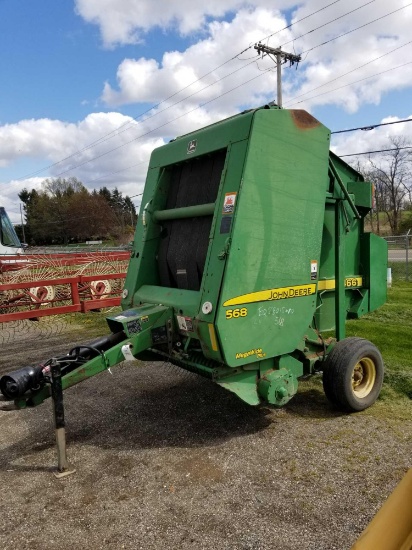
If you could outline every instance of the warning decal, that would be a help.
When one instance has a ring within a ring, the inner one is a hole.
[[[311,280],[315,280],[317,279],[318,271],[318,263],[316,260],[312,260],[311,263],[311,272],[310,277],[311,275]]]
[[[228,214],[233,213],[237,194],[236,192],[232,192],[230,193],[226,193],[225,196],[223,207],[223,214]]]

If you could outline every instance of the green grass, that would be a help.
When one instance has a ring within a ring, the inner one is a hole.
[[[400,219],[398,229],[398,234],[405,234],[412,225],[412,210],[403,210],[400,214]],[[389,223],[387,215],[385,212],[378,212],[379,220],[380,236],[388,236],[393,235],[393,231]],[[372,227],[370,221],[370,214],[365,219],[365,230],[371,233]],[[376,214],[373,214],[373,229],[377,232],[377,225]]]
[[[368,339],[378,347],[383,357],[385,365],[385,375],[384,384],[381,394],[381,401],[401,400],[410,405],[412,396],[412,283],[398,282],[389,290],[387,303],[376,311],[366,315],[359,320],[347,322],[347,336],[357,336]]]
[[[410,283],[412,282],[412,249],[409,254],[410,256],[407,267],[406,262],[388,262],[388,267],[392,268],[392,279],[394,283],[399,282],[406,281]]]
[[[106,317],[116,316],[121,310],[120,306],[117,307],[109,308],[98,311],[85,313],[78,313],[68,314],[64,316],[68,324],[77,325],[82,328],[83,326],[85,338],[86,340],[89,334],[93,338],[106,335],[110,333],[110,331],[107,324]]]

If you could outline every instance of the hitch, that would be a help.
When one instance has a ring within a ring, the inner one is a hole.
[[[22,408],[39,404],[37,400],[30,401],[45,387],[46,383],[51,383],[50,376],[51,366],[53,361],[58,363],[60,367],[62,376],[64,376],[86,363],[94,357],[101,355],[107,350],[119,342],[125,339],[126,335],[122,332],[118,332],[92,341],[88,344],[79,345],[71,349],[65,356],[57,357],[44,361],[37,365],[33,365],[21,368],[1,377],[0,382],[0,390],[7,400],[15,400],[16,408]],[[26,395],[25,404],[19,399]]]
[[[63,391],[68,388],[101,372],[125,360],[133,359],[140,353],[162,340],[171,346],[173,334],[172,309],[165,306],[144,305],[108,319],[109,326],[114,330],[112,334],[92,341],[88,344],[81,344],[71,349],[66,355],[52,358],[39,364],[21,368],[0,378],[0,390],[9,403],[2,406],[3,410],[21,409],[38,405],[48,398],[52,396],[58,460],[58,478],[74,472],[67,461],[66,450],[64,409],[63,402]]]

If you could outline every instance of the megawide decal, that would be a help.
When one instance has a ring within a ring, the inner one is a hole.
[[[246,351],[247,352],[242,352],[236,353],[236,359],[244,359],[254,355],[258,358],[263,358],[267,355],[263,352],[262,348],[256,348]]]
[[[264,290],[243,295],[230,299],[224,302],[223,306],[230,306],[266,301],[278,300],[312,295],[316,293],[316,283],[299,285]]]

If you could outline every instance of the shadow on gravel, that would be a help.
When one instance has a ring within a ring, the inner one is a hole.
[[[269,409],[248,406],[237,397],[209,381],[194,375],[176,376],[171,369],[155,367],[150,368],[122,367],[112,377],[107,373],[65,392],[66,429],[68,445],[85,444],[105,449],[133,450],[172,447],[192,448],[218,445],[229,439],[259,432],[275,421],[268,417]],[[36,409],[6,413],[16,415],[16,422],[24,422],[28,435],[2,451],[0,459],[0,470],[9,469],[10,463],[54,446],[54,431],[52,421],[51,403],[47,402]]]
[[[286,420],[284,416],[276,417],[273,407],[253,407],[242,402],[239,398],[208,380],[167,365],[137,367],[123,364],[114,370],[114,374],[104,373],[65,392],[65,407],[68,445],[85,444],[104,449],[132,450],[174,447],[194,448],[220,445],[227,440],[257,433],[270,426],[275,430]],[[1,414],[14,414],[17,422],[24,422],[27,436],[3,450],[0,460],[0,470],[8,469],[11,462],[30,456],[54,447],[54,433],[50,401],[35,409]],[[321,389],[305,388],[304,382],[299,392],[284,409],[288,417],[331,419],[343,416],[340,412],[333,410]]]
[[[286,405],[285,409],[292,415],[302,417],[309,417],[319,419],[328,419],[337,418],[343,416],[347,416],[347,414],[334,408],[321,389],[305,389],[303,386],[290,402]]]

